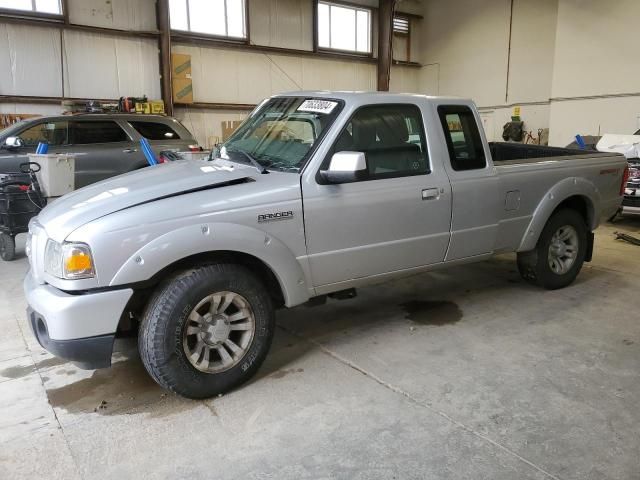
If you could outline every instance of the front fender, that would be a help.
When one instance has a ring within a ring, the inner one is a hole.
[[[297,259],[288,247],[275,237],[257,229],[243,225],[227,223],[201,223],[179,228],[157,237],[130,256],[111,280],[110,286],[131,284],[148,280],[167,266],[192,255],[217,251],[233,251],[251,255],[263,261],[272,271],[280,284],[284,297],[285,305],[290,307],[306,302],[310,296],[304,273]]]
[[[519,246],[517,252],[532,250],[536,245],[542,231],[548,220],[556,208],[564,201],[571,197],[576,196],[582,197],[587,202],[588,220],[588,227],[592,230],[597,227],[600,215],[595,210],[595,205],[600,205],[600,194],[597,190],[594,184],[583,178],[575,177],[568,177],[557,183],[545,193],[535,210],[531,220],[522,238]]]

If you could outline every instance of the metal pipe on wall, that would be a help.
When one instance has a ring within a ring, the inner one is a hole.
[[[397,0],[380,0],[378,11],[378,51],[377,74],[377,87],[378,91],[389,91],[392,58],[393,22],[394,13]]]
[[[165,105],[165,111],[167,115],[173,115],[173,104],[172,81],[171,74],[172,70],[171,63],[171,39],[169,11],[169,0],[158,0],[156,5],[157,27],[160,33],[159,40],[159,60],[161,80],[161,95]]]

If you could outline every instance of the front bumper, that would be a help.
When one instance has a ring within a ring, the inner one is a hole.
[[[72,361],[82,368],[100,368],[110,366],[113,342],[119,321],[133,292],[132,288],[72,295],[45,284],[38,284],[29,271],[24,281],[24,291],[29,306],[27,313],[30,325],[38,341],[43,347],[54,355]]]
[[[623,213],[640,213],[640,183],[637,179],[633,179],[627,183],[624,194],[625,194],[622,204]]]

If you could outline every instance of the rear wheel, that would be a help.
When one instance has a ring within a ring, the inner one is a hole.
[[[11,261],[15,259],[15,241],[14,237],[4,233],[0,233],[0,258],[5,261]]]
[[[580,214],[574,210],[565,209],[557,212],[549,219],[542,232],[535,249],[531,251],[518,253],[518,266],[521,276],[529,282],[543,287],[547,289],[556,289],[565,287],[573,282],[581,269],[585,258],[588,245],[588,231],[584,220]]]
[[[257,370],[263,361],[270,346],[275,324],[273,307],[266,289],[250,271],[241,266],[230,264],[214,264],[182,272],[160,286],[152,298],[143,317],[139,337],[139,348],[142,360],[149,374],[163,387],[189,398],[205,398],[226,392],[249,379]]]

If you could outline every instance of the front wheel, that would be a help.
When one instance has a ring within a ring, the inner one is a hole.
[[[15,241],[14,237],[4,233],[0,233],[0,258],[5,261],[13,261],[15,258]]]
[[[544,228],[534,250],[527,252],[519,252],[517,258],[518,266],[521,276],[529,282],[547,289],[556,289],[566,287],[574,281],[582,267],[588,247],[588,230],[583,218],[576,210],[565,209],[557,212],[551,216]]]
[[[254,375],[266,356],[270,346],[274,330],[275,318],[271,300],[265,287],[251,272],[242,266],[231,264],[214,264],[182,272],[161,285],[153,296],[144,314],[139,333],[139,348],[142,360],[149,374],[163,387],[188,398],[201,399],[224,393],[244,382]]]

